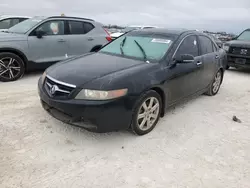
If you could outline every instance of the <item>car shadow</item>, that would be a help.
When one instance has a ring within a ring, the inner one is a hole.
[[[25,73],[23,77],[26,78],[33,77],[34,76],[38,76],[43,74],[44,70],[35,70],[37,71],[27,72]]]
[[[229,68],[231,69],[226,70],[232,72],[237,72],[245,74],[250,74],[250,67],[249,69],[247,68],[237,68],[239,69],[233,68]]]
[[[82,141],[83,140],[91,140],[95,141],[99,143],[106,142],[119,142],[120,139],[122,143],[127,140],[128,141],[134,138],[137,138],[137,136],[131,132],[127,130],[123,130],[104,133],[98,133],[90,131],[78,126],[76,126],[62,122],[61,121],[54,118],[49,118],[50,120],[50,124],[53,131],[54,132],[58,133],[74,140]],[[108,137],[109,141],[106,141]],[[49,114],[46,115],[50,116]],[[50,131],[49,128],[48,131]]]

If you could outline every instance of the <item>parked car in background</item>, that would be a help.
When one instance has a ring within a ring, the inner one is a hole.
[[[242,67],[243,68],[250,68],[250,29],[246,29],[238,36],[234,38],[230,41],[224,43],[223,47],[226,52],[227,52],[228,60],[228,64],[227,68],[233,67],[238,68]]]
[[[31,70],[40,68],[44,68],[53,63],[89,52],[96,51],[101,48],[101,46],[111,41],[111,37],[103,27],[101,24],[91,19],[62,16],[55,16],[51,17],[34,17],[24,21],[12,27],[5,33],[0,33],[0,81],[13,81],[21,78],[26,70]]]
[[[215,42],[218,46],[218,47],[222,48],[223,46],[223,42],[219,39],[213,35],[211,34],[209,34],[209,35]]]
[[[0,33],[1,31],[5,31],[7,30],[13,26],[25,20],[31,18],[27,16],[23,16],[7,15],[1,15],[0,18]]]
[[[110,34],[118,32],[120,32],[121,29],[109,28],[111,29],[107,29],[109,33]]]
[[[138,29],[146,29],[153,28],[157,28],[157,26],[148,26],[150,25],[146,26],[132,25],[130,26],[129,26],[125,28],[119,32],[116,32],[111,34],[112,40],[116,39],[117,38],[127,32]]]
[[[73,125],[81,126],[89,130],[100,132],[105,132],[123,129],[130,129],[138,135],[143,135],[148,133],[153,130],[157,123],[159,118],[163,116],[167,108],[176,104],[188,98],[205,93],[210,96],[216,95],[218,92],[223,79],[224,72],[222,60],[226,57],[220,50],[214,41],[206,35],[200,32],[184,30],[150,29],[145,30],[137,30],[127,33],[106,45],[96,53],[91,53],[70,59],[52,66],[47,69],[39,80],[38,85],[41,102],[43,106],[51,115],[60,120]]]

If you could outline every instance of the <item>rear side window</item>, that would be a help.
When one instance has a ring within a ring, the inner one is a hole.
[[[87,22],[77,21],[69,21],[69,28],[70,34],[76,35],[81,34],[85,34],[92,30],[94,27],[93,25]]]
[[[0,29],[6,29],[10,28],[11,24],[11,20],[10,19],[7,19],[0,21]]]
[[[199,54],[198,52],[197,39],[195,35],[190,36],[186,37],[180,45],[179,49],[177,51],[176,56],[179,56],[183,54],[189,54],[195,56],[193,57],[197,57]]]
[[[211,40],[212,39],[210,39],[207,37],[203,36],[199,36],[200,45],[201,49],[201,53],[202,55],[206,54],[213,53],[214,49],[213,51],[213,44]]]
[[[11,27],[19,23],[19,19],[17,18],[13,18],[15,19],[11,19],[10,27]]]
[[[19,18],[19,22],[25,21],[27,18]]]
[[[86,22],[82,22],[84,23],[84,27],[85,33],[87,33],[91,31],[93,28],[94,30],[94,26],[90,23]]]

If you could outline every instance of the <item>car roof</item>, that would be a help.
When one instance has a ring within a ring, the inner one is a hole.
[[[0,19],[13,18],[32,18],[30,16],[26,16],[14,15],[0,15]]]
[[[144,27],[156,27],[158,26],[148,25],[130,25],[126,27],[141,27],[139,28]]]
[[[152,34],[167,35],[180,35],[186,32],[192,32],[196,33],[198,32],[194,30],[180,29],[175,29],[159,28],[148,28],[150,29],[142,30],[137,30],[131,31],[131,33],[144,34]]]
[[[51,16],[47,18],[62,18],[75,19],[80,19],[84,20],[93,21],[94,23],[95,20],[88,18],[79,17],[67,16],[64,15],[60,16]]]

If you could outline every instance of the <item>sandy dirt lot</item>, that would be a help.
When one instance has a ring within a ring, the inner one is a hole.
[[[41,73],[29,75],[19,81],[11,83],[0,83],[0,188],[7,188],[119,188],[185,188],[250,188],[250,72],[230,70],[226,72],[224,82],[218,95],[214,97],[202,96],[169,110],[165,117],[161,120],[153,132],[140,138],[126,131],[102,134],[91,133],[81,129],[72,127],[50,117],[41,107],[37,93],[37,81]],[[232,121],[233,114],[242,120],[242,124]]]

